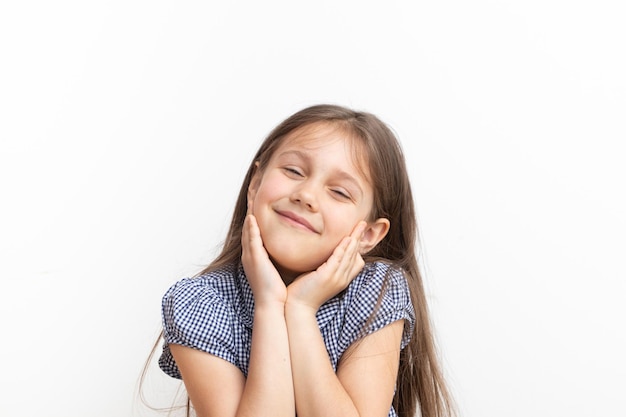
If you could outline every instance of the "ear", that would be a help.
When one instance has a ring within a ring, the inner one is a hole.
[[[360,243],[360,253],[365,254],[373,249],[386,235],[390,227],[390,223],[388,219],[384,218],[379,218],[373,222],[368,224],[361,238]]]

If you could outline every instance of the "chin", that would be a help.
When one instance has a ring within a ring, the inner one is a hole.
[[[313,259],[309,256],[303,258],[300,252],[297,256],[272,256],[270,253],[270,257],[278,270],[283,273],[295,276],[297,276],[317,269],[327,258],[321,260]]]
[[[267,252],[275,265],[277,269],[297,275],[315,270],[327,260],[331,256],[332,252],[324,253],[320,251],[314,251],[310,244],[306,245],[290,240],[283,240],[279,242],[265,242]]]
[[[281,259],[272,258],[273,263],[274,263],[278,270],[282,271],[291,275],[297,276],[317,269],[321,264],[306,262],[292,261],[288,261]]]

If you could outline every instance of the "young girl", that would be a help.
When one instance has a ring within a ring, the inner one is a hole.
[[[298,111],[275,128],[264,141],[252,161],[239,194],[229,230],[222,251],[210,265],[194,277],[180,280],[167,291],[162,302],[164,346],[159,365],[166,374],[183,380],[193,407],[199,417],[212,416],[414,416],[418,409],[423,417],[452,415],[451,404],[437,359],[424,291],[416,257],[416,222],[412,194],[401,148],[391,130],[374,115],[332,105],[317,105]]]

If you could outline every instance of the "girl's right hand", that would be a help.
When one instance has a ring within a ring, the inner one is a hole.
[[[267,252],[264,248],[259,228],[254,215],[249,212],[245,219],[242,234],[242,263],[248,280],[252,289],[256,305],[260,305],[273,302],[285,303],[287,296],[287,289],[280,275],[271,261]]]

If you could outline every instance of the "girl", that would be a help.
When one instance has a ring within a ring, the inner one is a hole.
[[[166,374],[183,380],[193,407],[199,417],[212,416],[414,416],[418,409],[423,417],[452,415],[451,401],[438,364],[423,286],[416,258],[416,221],[412,195],[401,148],[391,130],[374,115],[333,105],[317,105],[298,111],[275,128],[262,144],[251,163],[241,189],[223,248],[215,260],[195,277],[183,279],[169,288],[162,302],[164,346],[159,365]]]

